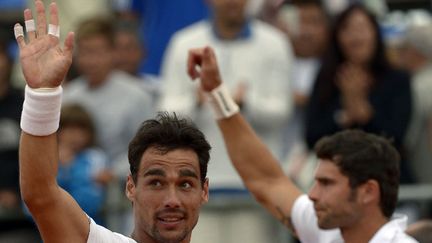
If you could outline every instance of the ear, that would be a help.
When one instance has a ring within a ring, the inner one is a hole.
[[[203,183],[202,193],[201,198],[202,196],[201,204],[204,204],[208,202],[209,198],[209,180],[210,179],[206,178],[204,184]]]
[[[129,199],[132,203],[135,196],[135,184],[133,180],[132,175],[128,175],[126,184],[125,193],[128,199]]]
[[[379,185],[377,181],[372,179],[368,179],[361,187],[361,203],[363,204],[367,204],[374,203],[379,204],[380,198],[380,189]]]

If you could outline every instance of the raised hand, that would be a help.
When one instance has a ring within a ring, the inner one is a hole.
[[[47,34],[47,24],[45,16],[45,8],[42,1],[36,0],[35,3],[37,14],[37,24],[36,29],[30,28],[27,29],[28,42],[27,44],[22,33],[24,28],[17,23],[14,28],[17,41],[19,46],[20,54],[20,59],[24,76],[28,85],[32,88],[51,87],[56,87],[60,85],[64,78],[72,62],[73,42],[74,35],[71,31],[65,40],[64,49],[59,46],[59,38],[55,33],[59,26],[58,10],[55,2],[52,2],[49,7],[50,13],[50,28]],[[32,12],[27,8],[24,12],[24,17],[26,21],[33,20]]]
[[[187,71],[190,77],[194,80],[198,77],[201,81],[201,86],[203,91],[208,92],[219,86],[222,82],[219,71],[217,63],[216,57],[212,48],[208,47],[193,49],[189,50]]]

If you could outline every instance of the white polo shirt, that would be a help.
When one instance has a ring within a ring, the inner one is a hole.
[[[89,236],[87,242],[88,243],[137,243],[136,241],[128,237],[122,235],[118,233],[113,232],[97,224],[90,218],[90,229]]]
[[[307,195],[301,195],[294,203],[291,214],[293,225],[299,238],[302,243],[343,243],[344,241],[339,229],[323,230],[318,227],[317,218],[313,206],[313,202],[309,199]],[[389,222],[382,226],[369,242],[370,243],[414,243],[418,242],[404,233],[407,223],[407,217],[403,215],[395,215]]]

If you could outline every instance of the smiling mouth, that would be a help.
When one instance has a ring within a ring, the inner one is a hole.
[[[323,209],[325,208],[317,207],[315,205],[314,209],[317,215],[320,211],[321,212],[326,211]]]
[[[158,220],[164,222],[169,222],[167,223],[174,222],[178,222],[184,219],[183,217],[158,217]]]
[[[158,217],[157,220],[158,220],[160,225],[167,230],[173,230],[179,227],[184,221],[184,217]]]
[[[184,210],[178,209],[166,209],[157,213],[155,218],[163,227],[168,228],[173,228],[178,226],[178,225],[186,220],[186,214]]]

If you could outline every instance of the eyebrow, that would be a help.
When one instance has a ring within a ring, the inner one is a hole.
[[[180,177],[192,177],[198,179],[199,179],[196,173],[188,169],[181,169],[179,175],[180,173]]]
[[[150,169],[143,175],[144,177],[149,176],[160,176],[165,177],[166,175],[165,171],[164,171],[161,169]],[[191,170],[187,169],[181,169],[179,173],[180,177],[192,177],[198,179],[199,179],[197,174]]]
[[[165,171],[164,171],[160,169],[151,169],[149,170],[143,175],[144,177],[149,176],[161,176],[165,177],[166,175]]]

